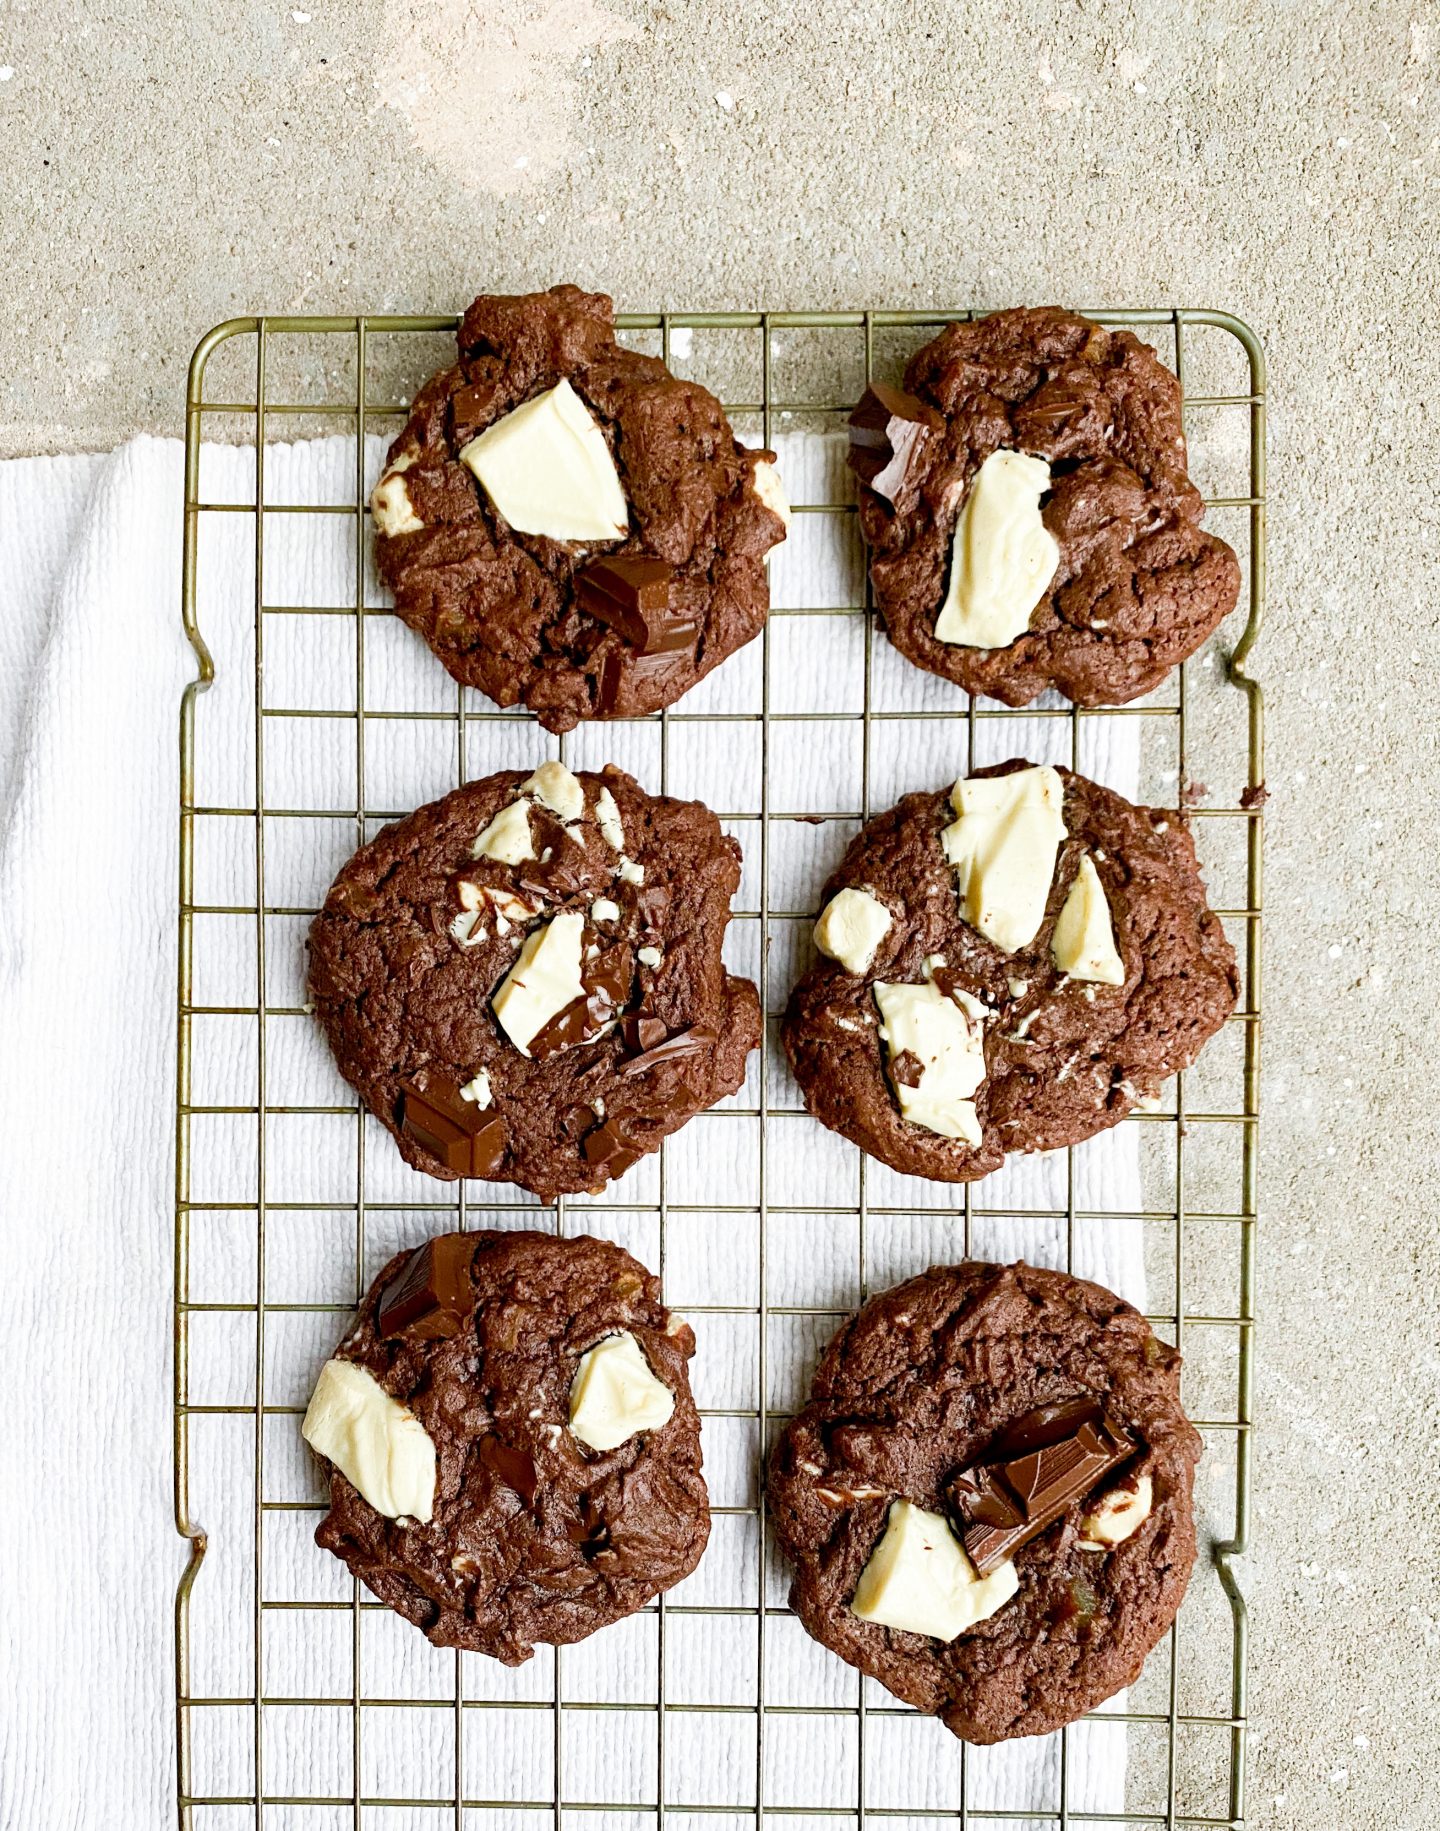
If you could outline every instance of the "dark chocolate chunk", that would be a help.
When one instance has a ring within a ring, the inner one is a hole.
[[[581,979],[586,991],[553,1015],[531,1039],[529,1050],[533,1059],[542,1060],[562,1049],[593,1040],[611,1023],[629,996],[633,970],[628,954],[623,948],[612,948],[582,966]]]
[[[370,920],[383,906],[384,899],[373,887],[357,880],[339,880],[331,890],[331,899],[343,914],[362,922]]]
[[[599,558],[588,565],[575,578],[578,605],[618,631],[642,656],[693,649],[699,626],[695,619],[672,611],[671,598],[674,568],[662,559],[634,555]]]
[[[1048,1528],[1100,1481],[1136,1453],[1137,1443],[1102,1416],[1087,1418],[1060,1437],[1006,1459],[964,1471],[950,1484],[949,1493],[958,1511],[970,1519],[960,1536],[980,1577],[988,1576],[1025,1544]],[[1046,1435],[1056,1424],[1053,1416],[1033,1428]],[[1016,1516],[1006,1524],[998,1517],[1007,1507]],[[968,1503],[977,1502],[983,1511],[970,1514]]]
[[[960,1472],[951,1485],[951,1495],[958,1508],[969,1521],[994,1527],[1006,1528],[1023,1523],[1023,1510],[990,1467],[980,1466]]]
[[[626,683],[636,694],[670,690],[666,677],[673,673],[677,682],[693,669],[693,643],[683,651],[646,655],[614,649],[604,657],[596,691],[596,714],[603,716],[615,710]]]
[[[436,1078],[422,1087],[413,1082],[403,1082],[397,1120],[403,1132],[459,1176],[488,1177],[504,1159],[505,1127],[498,1114],[482,1110],[477,1103],[462,1099],[457,1083]]]
[[[427,1240],[412,1253],[380,1296],[377,1312],[378,1332],[383,1339],[403,1334],[415,1339],[433,1340],[451,1337],[459,1332],[474,1307],[470,1271],[474,1253],[473,1237],[459,1232]]]
[[[639,1055],[621,1062],[618,1071],[626,1078],[648,1072],[663,1063],[687,1058],[712,1047],[716,1040],[716,1032],[708,1026],[695,1025],[647,1048]]]
[[[582,1151],[587,1161],[601,1169],[609,1180],[616,1179],[644,1155],[644,1148],[635,1141],[614,1118],[608,1118],[582,1140]]]
[[[649,1050],[664,1039],[667,1033],[667,1028],[663,1021],[643,1011],[638,1011],[623,1017],[621,1025],[622,1037],[627,1048],[638,1053]]]
[[[898,498],[916,451],[937,423],[937,417],[918,397],[882,383],[870,383],[849,419],[850,448],[846,459],[851,469],[875,492],[893,503]]]
[[[493,1433],[489,1433],[480,1439],[478,1451],[481,1462],[501,1481],[518,1495],[527,1507],[533,1506],[537,1490],[537,1473],[535,1463],[529,1454],[504,1443],[502,1439]]]
[[[1074,1434],[1081,1424],[1094,1421],[1100,1416],[1100,1406],[1094,1398],[1080,1397],[1037,1406],[1014,1420],[990,1445],[986,1458],[992,1462],[1003,1461],[1058,1442]]]
[[[889,1064],[891,1078],[897,1084],[912,1088],[919,1086],[924,1074],[924,1066],[919,1057],[909,1050],[902,1050],[892,1057]]]
[[[656,883],[642,886],[636,894],[635,906],[643,931],[648,936],[658,934],[662,931],[671,902],[671,892],[665,885]]]
[[[475,383],[462,387],[451,398],[452,433],[457,444],[466,443],[493,418],[500,390],[494,383]]]
[[[436,1079],[422,1087],[413,1082],[402,1083],[398,1121],[404,1133],[458,1174],[469,1174],[472,1132],[482,1115],[475,1104],[461,1100],[457,1083]]]
[[[591,1012],[591,999],[583,995],[572,1000],[549,1018],[530,1040],[529,1052],[533,1059],[540,1061],[559,1051],[590,1040],[599,1031]]]

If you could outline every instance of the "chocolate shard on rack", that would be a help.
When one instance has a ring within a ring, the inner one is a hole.
[[[608,1118],[582,1140],[582,1150],[586,1160],[604,1173],[609,1180],[615,1179],[639,1160],[644,1153],[643,1149],[614,1118]]]
[[[413,1081],[402,1082],[397,1117],[401,1130],[458,1176],[484,1177],[491,1175],[505,1154],[505,1126],[498,1114],[481,1110],[474,1102],[463,1100],[456,1082],[438,1077],[428,1080],[423,1087]]]
[[[1085,1401],[1042,1407],[1015,1422],[992,1449],[990,1460],[961,1470],[948,1485],[947,1498],[962,1522],[961,1540],[980,1577],[986,1577],[1057,1520],[1098,1483],[1134,1455],[1139,1445],[1093,1405]]]
[[[683,1059],[711,1048],[716,1040],[716,1031],[707,1025],[696,1025],[672,1035],[648,1047],[640,1054],[620,1063],[621,1076],[630,1077],[648,1072],[664,1063]]]
[[[447,1234],[424,1242],[409,1257],[381,1294],[377,1311],[377,1328],[382,1339],[404,1334],[414,1339],[435,1340],[457,1335],[474,1305],[470,1273],[475,1247],[474,1237],[463,1234]]]
[[[871,383],[849,418],[849,467],[873,490],[893,503],[898,499],[914,457],[937,423],[937,415],[914,395],[882,383]]]
[[[644,656],[692,649],[698,632],[698,622],[672,607],[673,566],[657,558],[631,555],[599,558],[587,565],[575,578],[578,605],[617,631]]]

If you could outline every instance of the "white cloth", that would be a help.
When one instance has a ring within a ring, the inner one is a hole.
[[[182,456],[178,443],[140,440],[107,457],[0,464],[0,969],[3,979],[0,1115],[7,1183],[0,1324],[15,1369],[0,1552],[6,1583],[0,1825],[4,1829],[160,1825],[173,1809],[172,1598],[184,1551],[172,1528],[170,1344],[178,702],[194,663],[179,622]],[[369,1128],[362,1175],[370,1210],[357,1264],[355,1119],[272,1119],[267,1140],[267,1198],[339,1206],[273,1212],[266,1255],[268,1301],[347,1302],[395,1245],[438,1225],[404,1203],[443,1199]],[[771,708],[835,712],[835,722],[771,725],[768,806],[792,814],[861,806],[863,620],[788,617],[770,625]],[[196,1696],[248,1695],[254,1685],[253,1434],[246,1416],[193,1420],[192,1514],[211,1536],[193,1598]],[[200,622],[216,658],[216,686],[197,704],[197,797],[211,807],[254,803],[253,519],[216,514],[202,528]],[[581,727],[564,747],[576,767],[614,759],[646,782],[738,812],[761,805],[756,726],[672,721],[663,765],[658,724]],[[874,639],[872,706],[931,715],[870,725],[869,806],[966,767],[960,695],[908,666]],[[865,1761],[871,1805],[949,1811],[959,1801],[961,1749],[932,1722],[883,1713],[892,1700],[868,1685]],[[875,1289],[962,1249],[957,1193],[868,1166],[868,1284]],[[267,616],[264,676],[268,708],[354,708],[358,666],[353,616]],[[858,1224],[844,1214],[773,1214],[766,1246],[769,1305],[852,1307],[859,1295]],[[854,1802],[858,1728],[854,1717],[768,1717],[767,1804],[779,1810]],[[356,540],[351,518],[273,516],[266,531],[266,603],[319,610],[352,604]],[[355,807],[355,722],[266,719],[265,792],[271,808]],[[757,1304],[758,1220],[677,1212],[669,1224],[666,1275],[675,1302]],[[359,1777],[366,1795],[449,1795],[454,1781],[453,1711],[366,1710]],[[753,1804],[754,1716],[675,1713],[666,1717],[668,1800]],[[566,1716],[565,1797],[577,1801],[653,1797],[655,1715],[572,1712]],[[454,785],[462,770],[449,720],[368,719],[363,737],[366,805],[399,812]],[[665,1623],[669,1701],[754,1700],[755,1620],[682,1614]],[[344,1708],[273,1706],[265,1711],[266,1793],[349,1794],[351,1723]],[[465,1793],[487,1799],[549,1798],[551,1729],[544,1712],[466,1713]],[[269,1696],[349,1696],[351,1616],[266,1610],[262,1682]],[[773,567],[776,605],[816,610],[857,601],[861,562],[853,521],[801,515]],[[843,1208],[857,1196],[857,1154],[806,1118],[770,1121],[768,1199],[774,1206]],[[757,1126],[721,1116],[696,1121],[666,1147],[668,1201],[754,1200]],[[266,903],[310,907],[358,837],[354,819],[278,819],[267,823]],[[372,711],[453,711],[454,684],[397,622],[375,617],[364,628],[365,705]],[[457,1665],[394,1617],[363,1616],[362,1680],[367,1697],[452,1696]],[[565,1698],[654,1698],[654,1621],[647,1615],[562,1655]],[[254,1214],[238,1210],[194,1217],[189,1270],[192,1301],[254,1301]],[[968,1753],[969,1805],[1043,1811],[1058,1797],[1056,1738]],[[191,1402],[253,1403],[254,1314],[197,1315],[191,1342]],[[853,1706],[856,1678],[780,1616],[767,1620],[765,1694],[773,1701]],[[350,1599],[343,1571],[310,1543],[313,1512],[266,1513],[265,1598]],[[696,1381],[704,1407],[754,1406],[756,1318],[699,1316]],[[342,1104],[346,1094],[303,1014],[268,1021],[270,1104]],[[195,1001],[224,1007],[254,1003],[254,919],[197,916]],[[257,1121],[247,1114],[195,1120],[193,1198],[254,1200]],[[253,1019],[196,1019],[194,1102],[253,1105],[256,1067]],[[805,909],[851,829],[775,820],[770,833],[770,907]],[[266,1403],[301,1404],[342,1319],[275,1311],[267,1319]],[[353,442],[266,448],[268,502],[339,502],[353,493]],[[244,814],[196,823],[197,903],[253,902],[253,822]],[[701,1569],[670,1598],[676,1604],[756,1600],[754,1521],[723,1515]],[[1123,1810],[1124,1727],[1089,1723],[1070,1736],[1071,1809]],[[251,1710],[196,1712],[196,1790],[249,1792]],[[1126,1213],[1141,1206],[1134,1136],[1122,1128],[1076,1154],[1078,1205]],[[796,1400],[834,1319],[774,1315],[769,1326],[770,1408]],[[1077,1228],[1074,1268],[1144,1302],[1138,1222]],[[707,1467],[717,1505],[754,1504],[754,1424],[717,1418],[706,1425]],[[527,765],[558,748],[535,724],[471,720],[465,769]],[[975,1254],[1064,1263],[1064,1222],[976,1219]],[[687,698],[683,712],[755,713],[762,700],[762,646],[756,642]],[[982,1207],[1065,1206],[1064,1159],[1016,1164],[976,1190]],[[313,1498],[316,1484],[291,1416],[274,1416],[265,1433],[266,1499]],[[513,1703],[553,1696],[554,1662],[546,1649],[517,1673],[467,1656],[466,1695]],[[836,440],[782,434],[781,470],[796,500],[836,485]],[[1136,721],[1089,721],[1086,772],[1134,791]],[[1069,761],[1066,721],[983,726],[979,763],[1017,752]],[[268,923],[267,1002],[301,1003],[303,917]],[[251,499],[254,453],[206,448],[201,494],[215,502]],[[577,1199],[566,1216],[658,1257],[655,1214],[593,1213]],[[771,1010],[781,1005],[805,924],[776,922],[769,965]],[[748,864],[737,907],[759,907],[758,823],[736,821]],[[607,1197],[653,1204],[660,1185],[651,1159]],[[733,929],[735,964],[758,968],[757,923]],[[770,1104],[793,1107],[796,1094],[772,1049]],[[469,1221],[485,1222],[487,1190],[471,1184]],[[766,1599],[783,1601],[783,1573],[769,1561]],[[758,1103],[758,1066],[736,1104]]]

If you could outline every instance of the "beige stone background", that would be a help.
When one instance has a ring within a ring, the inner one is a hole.
[[[0,452],[105,448],[142,429],[179,432],[186,359],[205,327],[240,311],[454,310],[475,291],[581,279],[631,308],[1047,302],[1215,305],[1238,312],[1267,342],[1271,381],[1271,617],[1257,665],[1269,692],[1268,955],[1256,1547],[1245,1574],[1253,1612],[1252,1823],[1418,1831],[1440,1824],[1436,1713],[1440,1659],[1436,1124],[1436,628],[1440,372],[1434,254],[1440,177],[1440,14],[1419,4],[1157,0],[1148,5],[856,0],[844,5],[557,0],[7,0],[0,8]]]

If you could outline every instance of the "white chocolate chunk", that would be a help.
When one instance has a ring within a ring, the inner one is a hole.
[[[598,793],[596,801],[596,818],[603,838],[616,852],[623,852],[625,841],[624,829],[618,807],[609,788],[602,788]]]
[[[642,964],[655,969],[661,964],[663,956],[660,950],[653,946],[643,946],[637,950],[637,958]]]
[[[478,912],[463,910],[449,923],[449,935],[462,947],[474,946],[484,941],[488,933]]]
[[[1074,979],[1113,985],[1123,985],[1126,971],[1115,945],[1111,915],[1106,895],[1093,861],[1088,854],[1081,857],[1078,871],[1063,905],[1052,936],[1051,953],[1056,967]]]
[[[472,471],[501,515],[516,531],[565,541],[612,540],[622,537],[628,526],[628,507],[614,461],[601,429],[567,379],[491,424],[459,452],[460,461]]]
[[[537,913],[538,905],[533,905],[515,893],[503,887],[490,885],[479,885],[463,879],[457,889],[463,910],[483,912],[493,910],[502,921],[520,923]]]
[[[864,974],[873,961],[877,950],[893,923],[889,909],[869,892],[862,889],[846,888],[838,892],[827,904],[814,928],[814,942],[818,949],[856,975]]]
[[[528,936],[516,961],[493,996],[494,1015],[522,1055],[529,1055],[529,1044],[550,1019],[585,992],[581,977],[584,917],[578,911],[556,916]]]
[[[939,641],[980,649],[1004,648],[1022,635],[1059,562],[1059,545],[1043,524],[1039,499],[1050,487],[1050,466],[1045,460],[1002,449],[987,457],[971,484],[957,522],[946,595],[934,627]]]
[[[486,857],[505,864],[513,865],[535,859],[529,819],[529,802],[522,797],[501,809],[477,837],[471,849],[472,858]]]
[[[986,1075],[983,1041],[986,1006],[963,992],[951,999],[930,981],[920,984],[875,984],[874,991],[881,1015],[880,1035],[887,1047],[887,1066],[903,1117],[943,1137],[958,1138],[978,1148],[983,1136],[973,1100]],[[918,1085],[908,1086],[894,1077],[893,1061],[906,1051],[922,1064]]]
[[[653,1374],[636,1338],[627,1332],[608,1336],[582,1355],[570,1389],[570,1429],[584,1444],[600,1452],[613,1449],[639,1431],[658,1430],[671,1418],[675,1400],[668,1387]]]
[[[645,881],[645,868],[626,856],[622,856],[620,861],[618,874],[622,881],[641,886]]]
[[[1063,820],[1063,783],[1054,768],[1039,765],[1005,775],[957,780],[950,797],[958,816],[940,835],[945,856],[955,870],[962,916],[971,926],[1009,953],[1032,943],[1043,919],[1059,843],[1067,836]]]
[[[981,1580],[945,1517],[900,1499],[892,1504],[884,1533],[861,1574],[851,1606],[858,1618],[902,1631],[927,1635],[947,1643],[994,1614],[1019,1590],[1014,1563],[1004,1562],[989,1576]]]
[[[591,904],[590,912],[592,921],[596,923],[607,922],[619,922],[621,914],[619,905],[609,898],[598,898]]]
[[[362,1366],[334,1358],[323,1365],[301,1427],[302,1435],[318,1453],[330,1460],[378,1512],[392,1519],[407,1517],[426,1523],[432,1518],[436,1480],[436,1447],[416,1415],[393,1399]]]
[[[369,503],[378,533],[389,537],[420,530],[425,524],[415,513],[403,475],[414,463],[412,455],[401,455],[382,475],[375,486]]]
[[[1153,1490],[1151,1477],[1140,1476],[1133,1486],[1123,1484],[1106,1492],[1079,1521],[1081,1549],[1104,1550],[1124,1542],[1144,1523],[1152,1510]]]
[[[584,792],[581,783],[561,761],[551,759],[542,764],[522,786],[522,791],[531,794],[568,826],[581,820],[584,813]]]
[[[753,467],[753,482],[757,496],[766,508],[779,517],[788,532],[792,521],[792,512],[789,501],[775,466],[765,460],[758,460]]]
[[[486,1109],[492,1104],[492,1092],[488,1072],[481,1068],[473,1078],[458,1089],[463,1100],[476,1104],[481,1111]]]

